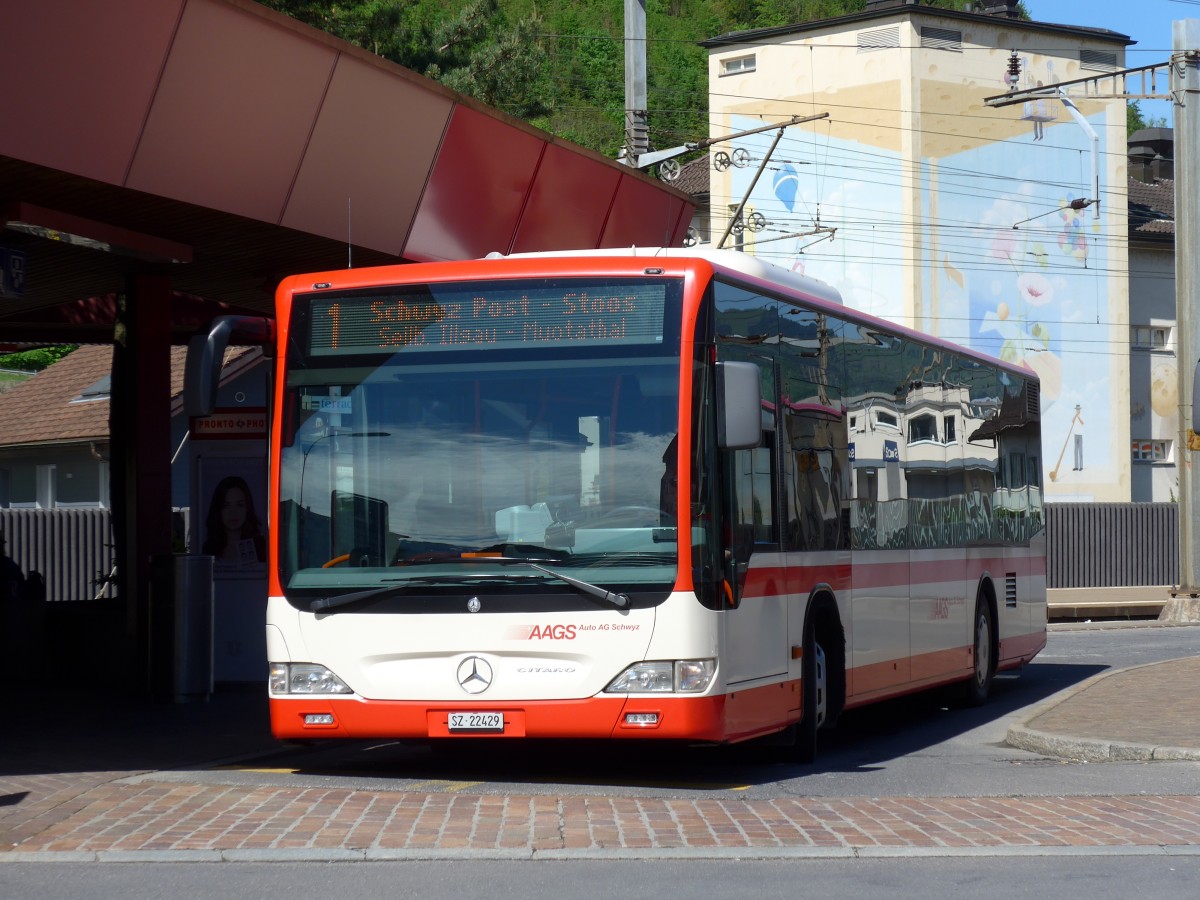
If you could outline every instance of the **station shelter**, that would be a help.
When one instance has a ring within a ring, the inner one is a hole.
[[[172,554],[172,350],[207,329],[217,315],[272,316],[275,284],[296,272],[547,250],[680,245],[694,208],[689,196],[630,168],[552,136],[367,52],[247,0],[112,0],[102,4],[0,0],[0,79],[5,85],[0,112],[0,349],[59,343],[112,343],[110,476],[117,584],[131,688],[161,694],[172,654],[155,622],[154,561]],[[227,467],[265,478],[265,429],[240,430],[235,417],[203,423],[205,441],[193,440],[192,459],[208,459],[192,494]],[[218,585],[237,594],[245,628],[260,630],[266,575]],[[250,387],[218,398],[226,413],[264,409],[266,390]]]

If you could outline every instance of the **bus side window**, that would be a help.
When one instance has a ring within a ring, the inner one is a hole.
[[[728,455],[730,468],[729,487],[730,495],[728,504],[730,581],[736,597],[740,598],[751,556],[757,551],[773,551],[778,549],[775,525],[774,497],[776,476],[773,463],[775,432],[765,430],[763,446],[751,449],[734,451]]]
[[[818,415],[790,414],[785,417],[788,439],[785,462],[788,514],[785,532],[786,550],[820,550],[845,549],[848,545],[848,505],[844,502],[846,475],[848,468],[846,419],[830,407],[831,414]]]

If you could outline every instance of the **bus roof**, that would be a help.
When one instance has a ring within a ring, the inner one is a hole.
[[[964,346],[934,335],[922,333],[913,328],[846,305],[838,289],[827,283],[740,251],[693,246],[681,248],[639,247],[533,252],[509,254],[491,253],[484,259],[530,259],[558,257],[597,258],[616,258],[625,257],[669,259],[676,260],[701,259],[708,262],[718,273],[722,270],[767,283],[789,287],[813,298],[844,307],[847,318],[861,322],[873,322],[888,331],[914,339],[932,347],[938,347],[976,359],[987,364],[1010,372],[1032,382],[1040,382],[1040,375],[1031,368],[1002,360],[976,349]]]
[[[839,291],[829,284],[756,257],[745,252],[698,247],[673,248],[659,247],[629,247],[622,248],[552,251],[509,254],[491,253],[486,259],[517,259],[559,257],[616,257],[627,256],[640,258],[703,259],[718,269],[723,269],[746,276],[790,287],[825,301],[841,305],[843,301]]]
[[[673,248],[635,247],[546,251],[505,254],[495,252],[473,260],[444,260],[360,269],[349,269],[290,276],[279,285],[279,292],[306,291],[313,287],[312,278],[329,279],[343,288],[366,286],[375,277],[369,273],[384,271],[405,281],[415,277],[414,268],[431,267],[439,270],[437,280],[443,280],[457,265],[510,261],[518,264],[535,265],[538,259],[617,261],[624,259],[660,259],[685,264],[689,260],[704,261],[718,274],[724,272],[748,282],[758,282],[768,291],[772,285],[788,288],[815,302],[841,307],[847,320],[872,325],[930,346],[961,354],[1034,382],[1040,381],[1038,373],[1030,367],[998,359],[981,350],[967,347],[934,335],[922,333],[910,327],[846,305],[839,291],[832,285],[742,252],[701,247]],[[329,282],[320,287],[331,287]]]

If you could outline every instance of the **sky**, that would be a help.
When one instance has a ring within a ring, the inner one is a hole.
[[[1200,0],[1023,0],[1032,20],[1052,23],[1106,28],[1127,35],[1137,42],[1126,50],[1126,67],[1135,68],[1168,61],[1172,50],[1172,21],[1184,19],[1200,19]],[[1170,103],[1163,101],[1140,101],[1139,106],[1145,119],[1163,118],[1171,125],[1172,117]]]

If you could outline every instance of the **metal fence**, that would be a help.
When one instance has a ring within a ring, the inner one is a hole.
[[[1157,586],[1180,584],[1178,504],[1173,503],[1047,503],[1045,508],[1047,533],[1047,588],[1064,588]]]
[[[1178,521],[1178,505],[1173,503],[1049,503],[1045,506],[1047,534],[1047,588],[1121,587],[1169,585],[1178,584],[1180,576]],[[9,553],[25,572],[37,571],[45,578],[47,600],[89,600],[110,596],[104,580],[111,573],[114,560],[110,510],[94,508],[42,510],[0,508],[0,528],[6,534]],[[176,510],[174,524],[178,535],[186,535],[186,510]]]
[[[110,597],[112,588],[106,583],[114,562],[110,510],[98,508],[61,508],[48,510],[30,509],[0,509],[0,527],[6,536],[8,555],[17,562],[24,573],[37,572],[44,578],[47,600],[90,600]]]

